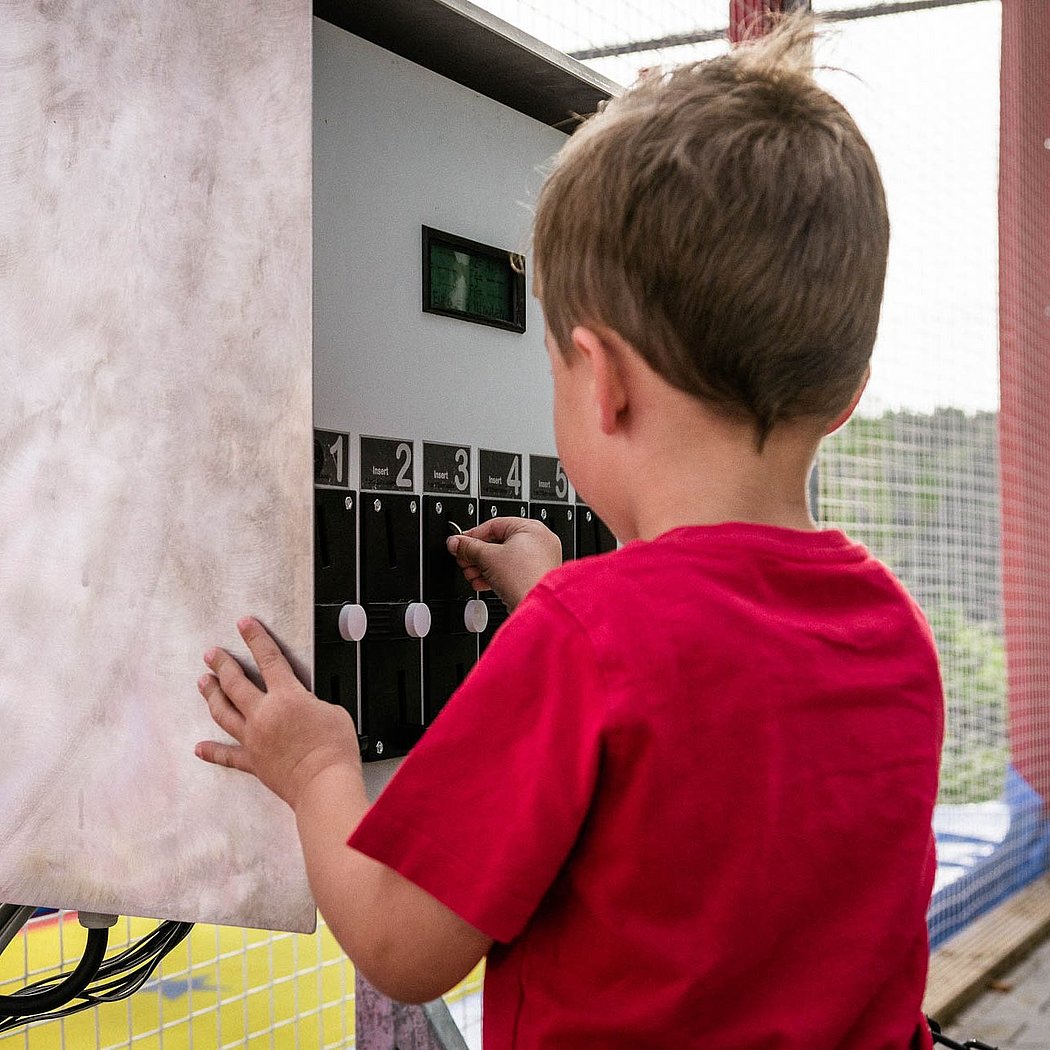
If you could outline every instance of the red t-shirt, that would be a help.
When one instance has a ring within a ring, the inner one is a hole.
[[[401,872],[495,941],[486,969],[483,1025],[486,1050],[679,1050],[898,1050],[931,1046],[920,1012],[928,955],[925,916],[936,867],[931,828],[943,719],[938,663],[929,629],[913,602],[885,567],[837,531],[805,532],[742,524],[681,528],[614,553],[565,565],[534,588],[364,819],[349,844]]]

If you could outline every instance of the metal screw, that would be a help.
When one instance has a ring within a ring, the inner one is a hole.
[[[495,505],[490,506],[490,517],[495,518],[497,515],[497,509]]]
[[[410,502],[410,512],[415,514],[417,509],[417,503],[415,499]]]
[[[541,520],[546,521],[547,519],[547,509],[543,508],[540,513]]]
[[[435,512],[440,516],[443,512],[443,506],[442,502],[438,501],[435,505]]]
[[[374,502],[373,506],[376,512],[380,512],[382,508],[381,501],[377,498]]]
[[[586,513],[586,520],[588,523],[592,521],[592,514],[589,510]]]
[[[571,509],[570,508],[567,512],[567,520],[571,522],[573,519],[573,513]]]
[[[346,497],[345,502],[345,509],[349,511],[353,509],[353,497]]]
[[[468,514],[473,516],[474,512],[474,507],[473,503],[469,503],[471,504],[468,504]]]
[[[526,508],[527,507],[523,506],[520,509],[520,517],[524,518],[525,516],[526,518]]]
[[[375,746],[375,751],[377,755],[382,755],[384,751],[384,745],[381,740],[377,740]]]

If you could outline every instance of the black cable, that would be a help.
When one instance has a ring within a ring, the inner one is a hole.
[[[41,980],[10,996],[0,997],[0,1033],[31,1023],[62,1018],[95,1006],[125,998],[141,988],[149,979],[165,956],[189,935],[193,923],[166,921],[125,949],[109,959],[101,958],[97,950],[98,938],[91,937],[96,931],[90,930],[84,956],[70,975],[57,974]],[[76,992],[73,977],[80,984],[86,972],[88,979]],[[101,957],[105,954],[106,942],[102,942]],[[14,1010],[7,1005],[14,1000]],[[108,935],[108,930],[97,931]]]
[[[0,926],[4,926],[11,920],[22,910],[21,906],[6,903],[0,904]]]
[[[939,1024],[931,1018],[927,1018],[934,1044],[947,1047],[951,1050],[998,1050],[998,1048],[977,1040],[970,1040],[960,1043],[943,1034]]]
[[[96,976],[103,962],[108,943],[109,932],[107,928],[89,929],[84,953],[74,969],[54,986],[42,991],[36,991],[28,988],[12,995],[0,995],[0,1015],[19,1016],[46,1013],[59,1007],[80,995]]]

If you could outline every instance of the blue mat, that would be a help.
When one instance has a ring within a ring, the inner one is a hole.
[[[931,948],[938,947],[972,921],[1044,873],[1050,858],[1050,824],[1044,812],[1043,800],[1011,766],[1007,771],[1003,800],[965,805],[943,805],[936,808],[934,819],[938,867],[933,896],[928,914]]]

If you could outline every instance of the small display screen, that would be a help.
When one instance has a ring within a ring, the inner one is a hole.
[[[434,307],[452,312],[465,313],[488,319],[512,321],[509,265],[502,265],[496,259],[452,248],[439,242],[430,244],[431,290],[431,303]]]
[[[524,331],[524,274],[514,266],[509,252],[483,245],[424,227],[424,310],[516,331]]]

